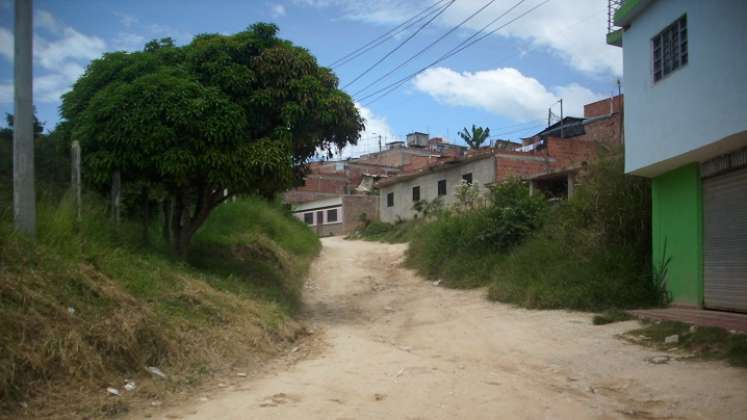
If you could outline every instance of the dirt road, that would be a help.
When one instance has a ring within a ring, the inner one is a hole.
[[[638,325],[634,321],[593,327],[590,314],[555,311],[528,311],[486,301],[483,291],[454,291],[435,286],[400,267],[405,246],[329,239],[324,239],[324,248],[310,275],[306,296],[311,327],[317,335],[292,354],[308,351],[310,356],[293,364],[280,362],[261,377],[250,379],[231,390],[218,390],[188,405],[154,416],[175,419],[502,419],[506,418],[549,419],[747,419],[747,371],[712,362],[689,362],[673,360],[668,364],[652,365],[646,359],[659,353],[625,342],[614,336]]]

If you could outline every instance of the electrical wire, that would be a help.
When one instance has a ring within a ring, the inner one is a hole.
[[[382,57],[352,80],[342,87],[345,88],[359,80],[368,73],[411,40],[426,27],[449,8],[453,5],[456,0],[450,0],[450,2],[441,8],[435,15],[430,18],[414,32],[407,37],[394,48],[388,52]]]
[[[483,6],[434,41],[400,64],[393,69],[354,93],[352,96],[357,96],[389,76],[416,58],[442,40],[476,16],[497,0],[491,0]],[[526,0],[521,0],[510,8],[486,25],[481,30],[493,24],[507,15]]]
[[[436,6],[449,0],[439,0],[410,18],[383,34],[360,47],[329,64],[328,67],[333,68],[339,67],[347,63],[377,47],[391,38],[405,31],[422,20],[425,19],[436,10]]]
[[[459,53],[469,47],[522,18],[552,0],[545,0],[536,5],[507,22],[475,39],[471,37],[450,50],[437,59],[427,65],[395,82],[367,95],[356,99],[359,102],[363,101],[378,95],[375,99],[367,101],[364,105],[365,106],[377,101],[397,89],[397,88],[434,65]],[[478,30],[477,34],[481,33]]]

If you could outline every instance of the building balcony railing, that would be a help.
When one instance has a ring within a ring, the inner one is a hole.
[[[625,0],[608,0],[607,27],[608,27],[607,38],[607,43],[611,45],[622,46],[622,28],[615,25],[615,13],[622,7]]]

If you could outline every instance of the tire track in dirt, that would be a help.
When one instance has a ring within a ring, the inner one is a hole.
[[[209,419],[439,419],[553,418],[574,419],[747,419],[747,372],[721,363],[673,361],[665,365],[652,365],[645,360],[658,352],[624,342],[615,336],[636,326],[635,321],[599,326],[591,325],[591,314],[556,311],[531,311],[486,301],[482,290],[462,291],[439,288],[400,266],[406,246],[326,238],[321,256],[313,267],[306,288],[306,317],[314,334],[301,345],[304,350],[275,361],[261,376],[248,379],[232,392],[217,391],[204,400],[155,414],[153,418]]]

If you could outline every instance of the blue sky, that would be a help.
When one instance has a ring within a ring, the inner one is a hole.
[[[473,124],[490,127],[493,134],[503,138],[515,138],[535,132],[547,119],[547,108],[563,97],[566,114],[580,114],[582,104],[608,96],[617,90],[616,81],[622,70],[621,50],[605,45],[606,2],[601,0],[552,0],[475,45],[425,71],[390,94],[373,103],[362,102],[360,110],[368,122],[360,146],[346,150],[346,155],[375,150],[379,133],[388,141],[404,137],[409,131],[424,131],[460,144],[456,131]],[[187,43],[197,33],[235,33],[258,21],[275,22],[280,28],[280,36],[310,50],[325,66],[426,8],[437,0],[349,0],[191,1],[35,0],[35,104],[40,118],[50,130],[58,120],[59,98],[84,70],[88,62],[106,51],[139,49],[150,39],[171,36],[180,44]],[[345,90],[352,94],[390,70],[474,12],[490,0],[456,0],[439,17],[375,69]],[[493,0],[487,8],[438,44],[382,82],[382,86],[391,83],[429,63],[517,3],[518,0]],[[12,1],[0,0],[0,113],[12,112]],[[412,33],[407,31],[335,70],[344,86]],[[540,4],[542,0],[525,0],[491,29]]]

